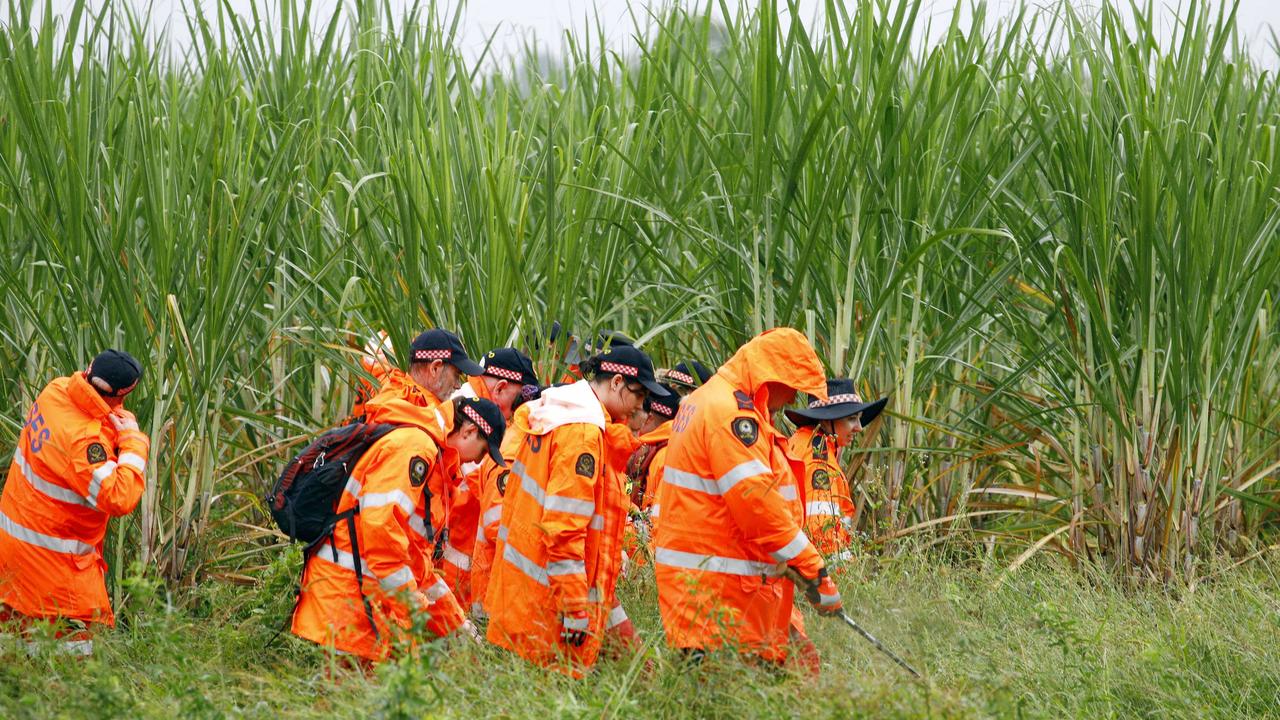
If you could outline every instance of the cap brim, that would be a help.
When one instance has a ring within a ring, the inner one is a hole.
[[[484,368],[477,363],[466,357],[456,357],[447,361],[463,373],[469,376],[480,376],[484,374]]]
[[[671,394],[655,380],[638,380],[649,392],[653,397],[669,397]]]
[[[501,467],[506,467],[506,462],[501,453],[500,448],[500,442],[496,442],[492,439],[487,439],[490,457],[494,460],[495,463]]]
[[[868,403],[843,403],[815,408],[791,409],[783,410],[786,417],[796,425],[805,425],[828,420],[835,420],[860,415],[860,422],[864,427],[880,415],[887,403],[888,397]]]

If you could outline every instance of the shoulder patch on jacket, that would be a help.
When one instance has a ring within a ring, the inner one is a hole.
[[[755,410],[753,399],[744,392],[740,390],[734,390],[734,397],[740,410]]]
[[[409,479],[413,487],[419,487],[423,485],[426,479],[429,469],[429,463],[423,458],[419,456],[414,456],[411,460],[409,466]]]
[[[818,490],[830,490],[831,486],[831,480],[829,472],[824,469],[817,469],[812,473],[811,480],[813,489]]]
[[[757,441],[759,432],[758,424],[756,420],[751,418],[741,417],[735,419],[732,424],[732,429],[735,435],[745,446],[750,447]]]
[[[826,459],[828,455],[826,438],[820,434],[815,434],[812,441],[813,459]]]
[[[596,462],[594,456],[589,453],[583,453],[578,458],[575,465],[575,470],[577,474],[589,478],[594,477]]]
[[[500,495],[505,496],[505,492],[509,478],[510,471],[503,470],[497,478],[496,483]]]
[[[107,460],[107,453],[103,444],[95,442],[89,445],[86,453],[87,461],[92,464],[101,463]]]

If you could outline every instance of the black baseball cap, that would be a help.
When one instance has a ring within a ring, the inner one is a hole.
[[[674,418],[679,408],[681,397],[670,385],[662,384],[669,394],[668,396],[658,397],[651,396],[646,399],[645,405],[645,409],[650,412],[655,413],[669,420]]]
[[[652,362],[646,353],[632,345],[611,345],[590,359],[599,361],[597,368],[601,371],[617,374],[640,383],[655,397],[666,397],[670,393],[664,386],[657,382]]]
[[[501,445],[505,430],[506,424],[500,409],[495,403],[487,399],[467,398],[459,398],[458,411],[461,417],[455,418],[455,423],[463,419],[468,420],[476,425],[488,444],[490,457],[500,466],[507,465],[501,453]]]
[[[141,378],[142,368],[138,361],[127,352],[113,349],[106,349],[93,358],[87,372],[87,376],[90,382],[100,394],[110,397],[122,397],[130,392]],[[109,391],[105,390],[92,380],[97,379],[108,386]]]
[[[696,360],[681,361],[673,368],[667,372],[664,379],[668,382],[689,388],[696,388],[705,383],[714,375],[715,370],[704,365]]]
[[[491,350],[482,360],[484,370],[483,374],[523,385],[538,385],[538,379],[531,359],[521,351],[515,348],[508,347]]]
[[[414,339],[411,345],[410,360],[414,363],[440,360],[452,365],[465,374],[473,377],[484,374],[484,368],[470,359],[458,336],[449,331],[437,327],[423,332]]]
[[[862,425],[867,426],[880,415],[887,402],[887,397],[871,402],[862,402],[856,391],[854,383],[851,379],[837,378],[827,380],[828,399],[822,400],[810,395],[807,409],[785,409],[786,416],[798,426],[815,425],[818,421],[839,419],[858,415]]]

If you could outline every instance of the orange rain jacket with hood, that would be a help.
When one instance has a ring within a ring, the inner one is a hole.
[[[515,454],[507,484],[485,605],[490,617],[487,639],[539,665],[579,678],[596,662],[605,630],[627,621],[616,599],[616,584],[622,565],[622,539],[629,505],[623,471],[636,442],[627,425],[609,422],[606,411],[586,380],[571,385],[547,390],[513,421],[523,440]],[[581,646],[569,646],[560,641],[562,615],[585,613],[588,621],[587,638]]]
[[[828,562],[848,560],[848,549],[851,538],[850,532],[854,510],[849,484],[838,462],[839,452],[834,436],[819,432],[817,426],[805,426],[798,429],[788,442],[788,448],[792,458],[803,458],[804,466],[802,481],[806,494],[806,530],[811,540]]]
[[[81,372],[53,380],[37,397],[22,428],[0,501],[0,603],[27,617],[58,617],[114,625],[114,617],[104,582],[106,564],[101,550],[109,519],[133,512],[145,488],[144,476],[149,450],[149,438],[139,430],[117,431],[108,417],[112,410]]]
[[[795,483],[799,470],[788,457],[784,437],[770,424],[767,384],[772,381],[825,399],[827,386],[821,364],[804,336],[789,327],[766,331],[747,343],[705,384],[683,400],[674,423],[663,479],[656,498],[662,517],[656,532],[654,558],[661,615],[669,645],[683,649],[714,649],[727,644],[771,661],[785,661],[793,606],[794,584],[781,576],[779,565],[785,563],[809,578],[817,578],[824,562],[803,531],[803,490]]]
[[[424,490],[440,491],[450,473],[458,472],[458,455],[444,443],[453,421],[450,405],[436,406],[435,399],[403,372],[394,371],[385,377],[380,392],[364,404],[368,422],[405,425],[378,440],[356,464],[338,503],[337,513],[359,506],[355,527],[363,569],[362,587],[365,598],[371,603],[377,632],[370,625],[356,581],[354,553],[347,523],[338,523],[331,538],[317,546],[308,557],[292,628],[295,635],[372,661],[387,658],[395,642],[412,640],[410,633],[416,615],[421,611],[427,631],[435,636],[446,636],[465,623],[464,613],[446,583],[433,571],[431,530],[426,520],[430,505]]]

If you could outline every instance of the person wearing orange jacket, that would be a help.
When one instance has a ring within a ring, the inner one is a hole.
[[[661,506],[661,520],[656,531],[654,556],[660,611],[668,644],[695,657],[727,645],[770,662],[786,662],[792,633],[793,577],[801,580],[806,597],[821,614],[834,614],[843,609],[839,591],[828,576],[823,560],[803,531],[803,493],[785,449],[785,438],[772,426],[771,415],[793,401],[800,390],[825,399],[826,390],[822,365],[804,336],[792,328],[776,328],[748,341],[707,383],[683,399],[673,425],[662,482],[655,501]]]
[[[436,553],[445,580],[465,609],[473,606],[472,560],[482,515],[481,501],[484,494],[484,480],[506,469],[487,457],[478,463],[463,463],[460,475],[447,488],[443,527],[437,540]],[[463,397],[481,398],[493,401],[501,410],[505,421],[509,422],[515,407],[527,386],[537,386],[538,382],[531,359],[515,348],[501,348],[490,351],[482,359],[483,375],[472,377],[454,394],[454,398]]]
[[[126,352],[108,349],[98,354],[86,370],[53,380],[41,392],[25,417],[0,501],[0,620],[16,620],[25,630],[35,618],[61,623],[54,633],[64,641],[63,650],[80,654],[92,654],[92,625],[114,626],[114,617],[103,578],[107,567],[102,550],[109,518],[131,514],[142,496],[150,442],[123,403],[142,375],[141,365]]]
[[[625,544],[630,557],[636,561],[643,562],[643,555],[637,554],[641,545],[648,546],[653,536],[652,529],[660,513],[660,507],[654,505],[654,500],[665,465],[666,448],[671,436],[673,420],[678,410],[681,397],[675,387],[664,383],[663,387],[670,393],[667,397],[647,399],[638,429],[640,446],[629,459],[627,470],[630,499],[633,507],[631,531]]]
[[[469,357],[460,339],[455,333],[439,328],[432,328],[421,333],[411,342],[409,375],[416,384],[425,391],[434,404],[441,404],[460,388],[463,376],[480,376],[484,369]],[[366,379],[361,377],[350,419],[361,422],[366,416],[365,405],[369,398],[377,394],[390,377],[397,376],[397,381],[403,381],[404,371],[395,367],[390,358],[395,351],[386,332],[380,332],[367,343],[360,364],[379,383],[377,388]]]
[[[338,514],[357,509],[351,521],[337,523],[330,537],[308,553],[299,600],[293,615],[292,631],[300,637],[369,662],[385,659],[399,642],[413,645],[412,627],[419,618],[432,636],[444,637],[466,626],[464,611],[433,567],[429,488],[443,487],[462,461],[475,462],[487,453],[496,457],[505,426],[500,410],[490,400],[460,399],[438,406],[431,394],[408,374],[396,371],[387,375],[378,394],[366,402],[367,422],[401,425],[375,442],[356,464],[335,508]]]
[[[532,662],[578,678],[595,664],[606,630],[634,638],[634,630],[616,598],[616,584],[622,563],[621,545],[628,505],[622,469],[636,443],[626,422],[642,405],[647,394],[664,395],[647,355],[632,345],[612,346],[581,364],[587,379],[567,386],[550,388],[516,415],[517,431],[525,436],[512,463],[485,604],[489,615],[488,640]]]
[[[849,484],[839,463],[839,453],[852,442],[853,436],[879,416],[887,402],[887,398],[864,404],[856,391],[852,380],[836,378],[827,381],[827,399],[809,397],[807,409],[786,409],[785,414],[798,428],[787,444],[792,458],[803,458],[804,470],[801,477],[807,493],[805,526],[811,540],[830,566],[848,560],[854,509]]]
[[[661,375],[663,382],[674,387],[678,394],[682,397],[687,395],[710,379],[715,374],[715,369],[707,367],[697,360],[690,360],[681,362]]]

